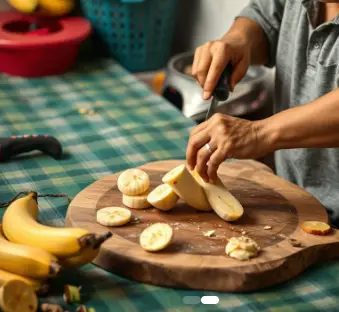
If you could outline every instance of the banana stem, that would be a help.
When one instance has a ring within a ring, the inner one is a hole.
[[[81,249],[88,247],[92,247],[94,249],[99,248],[101,244],[114,235],[110,232],[108,232],[106,233],[101,235],[93,234],[88,234],[79,238],[78,240],[80,245]]]

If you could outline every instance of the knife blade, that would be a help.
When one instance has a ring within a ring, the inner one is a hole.
[[[225,101],[228,99],[230,90],[229,87],[228,80],[232,72],[232,65],[233,64],[229,63],[228,64],[220,77],[216,87],[213,92],[212,95],[213,97],[210,104],[208,111],[206,115],[205,120],[208,120],[216,111],[218,105],[220,101]]]

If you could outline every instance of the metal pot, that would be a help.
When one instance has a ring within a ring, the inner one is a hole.
[[[188,74],[189,68],[193,62],[194,52],[185,52],[177,55],[171,58],[168,64],[167,73],[162,91],[162,95],[180,110],[185,117],[198,121],[204,119],[210,104],[210,100],[206,101],[202,99],[202,90],[199,84]],[[240,116],[252,113],[263,107],[268,100],[269,94],[269,87],[267,81],[269,74],[269,70],[262,66],[250,66],[245,76],[236,86],[233,92],[231,92],[228,101],[220,102],[216,112],[218,112],[234,116]]]

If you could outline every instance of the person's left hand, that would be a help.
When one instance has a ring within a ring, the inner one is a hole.
[[[214,183],[217,178],[217,171],[220,165],[226,158],[249,159],[256,159],[264,156],[274,150],[263,128],[264,121],[250,121],[230,116],[217,113],[208,120],[202,123],[193,129],[190,135],[186,153],[186,157],[188,168],[193,171],[194,167],[205,181]]]

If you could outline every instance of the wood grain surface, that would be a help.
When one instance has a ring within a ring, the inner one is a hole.
[[[154,208],[139,210],[131,209],[133,217],[129,224],[119,227],[109,227],[113,234],[112,238],[103,244],[100,253],[93,263],[113,273],[138,281],[167,287],[234,292],[252,291],[284,282],[293,278],[315,263],[324,260],[339,257],[339,236],[336,230],[325,236],[318,236],[306,233],[300,227],[301,223],[308,220],[328,222],[328,216],[323,206],[310,194],[293,184],[279,178],[266,165],[253,161],[236,161],[222,164],[219,170],[219,176],[231,193],[240,201],[244,208],[244,215],[236,222],[227,222],[218,217],[214,212],[200,212],[180,200],[173,210],[164,213]],[[96,210],[109,206],[123,206],[122,195],[117,188],[116,183],[119,172],[91,184],[76,196],[69,207],[66,220],[67,226],[82,227],[94,232],[103,233],[107,231],[107,227],[102,226],[96,222]],[[174,228],[173,242],[165,250],[155,253],[146,252],[139,246],[139,236],[143,229],[156,222],[166,222]],[[228,238],[245,235],[254,239],[262,249],[256,258],[245,261],[236,260],[224,254]],[[184,162],[180,160],[149,163],[139,167],[149,174],[152,188],[160,184],[162,176],[176,166]],[[204,232],[215,229],[215,237],[205,237]],[[271,226],[269,230],[264,226]]]

